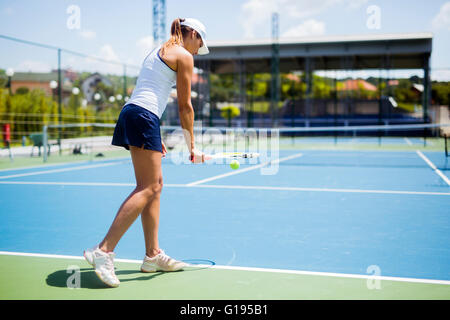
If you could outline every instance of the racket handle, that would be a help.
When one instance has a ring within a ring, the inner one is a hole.
[[[212,158],[213,157],[203,154],[202,155],[202,163],[206,161],[204,160],[208,160]],[[191,154],[189,158],[192,163],[194,160],[194,156]]]

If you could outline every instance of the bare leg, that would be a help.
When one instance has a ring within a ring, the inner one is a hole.
[[[144,208],[141,214],[141,218],[144,234],[145,239],[146,255],[149,257],[153,257],[159,253],[158,230],[159,226],[160,206],[160,194],[156,194],[151,200]],[[160,183],[162,187],[162,174],[160,179]]]
[[[144,209],[154,198],[158,198],[158,207],[159,205],[159,198],[162,186],[160,183],[161,171],[161,159],[162,155],[159,151],[147,150],[130,146],[130,150],[134,168],[137,186],[122,204],[107,234],[99,246],[101,250],[108,252],[113,251],[120,239]],[[158,217],[159,215],[159,207],[158,209]]]

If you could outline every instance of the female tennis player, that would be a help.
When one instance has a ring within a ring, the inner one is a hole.
[[[204,162],[204,154],[195,149],[193,128],[194,112],[191,101],[191,81],[194,65],[193,56],[197,54],[205,54],[209,53],[206,43],[206,33],[204,25],[198,20],[192,18],[180,19],[174,20],[171,26],[171,36],[169,40],[155,49],[145,58],[132,95],[121,111],[114,132],[112,144],[124,147],[130,151],[136,179],[136,187],[122,204],[107,234],[101,243],[91,249],[84,250],[84,256],[88,263],[94,266],[97,276],[108,286],[117,287],[120,283],[114,271],[114,250],[120,239],[140,214],[145,238],[146,254],[141,268],[141,272],[170,271],[180,270],[187,265],[170,257],[159,247],[158,232],[160,209],[160,199],[163,183],[161,160],[167,152],[160,134],[160,119],[165,109],[172,88],[176,83],[180,122],[191,154],[191,161],[195,163]]]

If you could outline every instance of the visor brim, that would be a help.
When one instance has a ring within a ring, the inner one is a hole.
[[[209,50],[207,46],[206,45],[205,43],[201,48],[200,47],[197,54],[200,55],[205,55],[209,53]]]

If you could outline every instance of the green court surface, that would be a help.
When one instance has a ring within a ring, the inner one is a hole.
[[[35,157],[28,157],[20,156],[14,157],[12,161],[7,157],[0,158],[0,170],[4,170],[27,167],[34,167],[53,164],[59,164],[80,162],[109,160],[117,158],[125,157],[130,155],[129,152],[124,149],[118,149],[120,150],[106,151],[102,151],[103,157],[96,157],[92,154],[80,154],[82,155],[64,154],[60,155],[54,154],[48,157],[45,164],[42,157],[33,156]]]
[[[144,299],[149,300],[306,300],[310,299],[325,300],[338,300],[417,299],[423,300],[434,299],[450,299],[450,284],[426,283],[427,280],[410,280],[418,282],[410,282],[404,279],[380,280],[378,288],[370,278],[359,277],[353,278],[348,275],[319,275],[303,274],[280,270],[242,270],[217,266],[211,267],[195,267],[181,272],[167,273],[160,272],[151,274],[141,273],[139,262],[124,262],[116,261],[116,273],[121,283],[118,288],[107,288],[96,276],[91,266],[81,258],[57,256],[53,257],[5,255],[0,254],[0,300],[34,300],[38,299],[49,300],[105,299],[136,300]],[[67,287],[76,285],[75,274],[79,276],[79,288]],[[78,274],[70,270],[75,268],[79,270]]]

